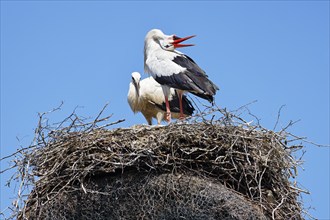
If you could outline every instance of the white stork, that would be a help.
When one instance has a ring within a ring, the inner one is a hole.
[[[165,99],[161,85],[155,81],[152,77],[149,77],[140,81],[141,75],[137,72],[132,72],[132,80],[129,85],[129,89],[127,97],[128,102],[131,108],[134,113],[141,112],[146,119],[149,125],[152,125],[152,118],[156,118],[159,125],[164,118],[164,116],[166,109],[165,103]],[[170,103],[171,109],[174,118],[178,118],[182,115],[179,114],[180,110],[178,97],[174,89],[170,89],[168,99]],[[191,103],[186,96],[182,96],[183,107],[183,111],[184,115],[188,116],[192,115],[194,109]]]
[[[191,58],[176,50],[175,49],[180,47],[193,46],[192,44],[179,44],[182,42],[195,36],[180,38],[175,35],[165,35],[161,30],[153,29],[146,34],[144,45],[144,66],[145,72],[150,73],[157,82],[162,85],[163,92],[165,97],[166,107],[166,120],[170,123],[171,115],[170,106],[168,99],[170,92],[170,88],[174,88],[178,91],[180,106],[180,118],[183,118],[182,95],[185,91],[190,92],[213,103],[213,97],[219,88],[211,81],[208,78],[206,74]]]

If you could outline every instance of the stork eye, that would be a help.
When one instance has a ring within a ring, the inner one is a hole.
[[[170,41],[171,40],[164,40],[160,41],[160,43],[161,47],[165,50],[171,51],[175,49],[174,48]]]
[[[176,40],[181,39],[175,35],[173,35],[173,40]]]

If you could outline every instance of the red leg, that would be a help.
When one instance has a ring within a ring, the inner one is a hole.
[[[185,117],[183,113],[182,97],[182,91],[178,91],[179,100],[180,114],[180,119],[184,119]]]
[[[171,120],[171,113],[169,103],[168,98],[166,95],[165,97],[166,111],[165,115],[165,119],[169,124]]]

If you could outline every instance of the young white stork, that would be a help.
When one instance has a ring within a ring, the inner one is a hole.
[[[134,113],[141,112],[146,119],[149,125],[152,125],[152,118],[156,118],[159,125],[164,118],[166,110],[164,93],[160,84],[158,83],[151,77],[145,78],[147,79],[140,80],[141,76],[139,72],[132,72],[132,80],[129,85],[129,89],[127,97],[128,102],[131,108]],[[174,89],[170,89],[168,98],[174,118],[179,118],[181,115],[178,113],[180,112],[178,95]],[[191,103],[186,96],[182,96],[183,110],[183,115],[189,116],[193,114],[194,109]]]
[[[171,118],[170,103],[167,101],[170,94],[170,88],[175,88],[178,92],[180,108],[180,117],[183,118],[182,94],[186,91],[194,94],[213,103],[213,97],[219,88],[211,81],[208,78],[206,74],[191,58],[174,49],[181,47],[194,46],[191,44],[179,44],[182,42],[195,36],[192,36],[181,38],[174,35],[165,35],[160,29],[153,29],[146,34],[144,45],[144,64],[145,72],[150,73],[157,82],[162,85],[163,92],[165,97],[166,109],[166,121],[170,122]]]

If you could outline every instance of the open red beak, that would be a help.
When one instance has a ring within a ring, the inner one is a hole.
[[[194,46],[194,44],[179,44],[182,42],[196,36],[197,35],[194,35],[182,38],[178,37],[174,35],[173,38],[174,42],[173,40],[173,43],[172,43],[175,48],[185,47],[190,46]]]

